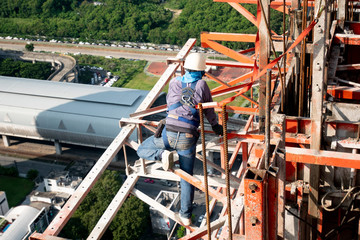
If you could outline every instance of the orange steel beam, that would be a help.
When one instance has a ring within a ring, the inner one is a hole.
[[[229,6],[230,5],[241,14],[252,23],[256,26],[257,26],[257,21],[255,16],[251,13],[244,7],[241,4],[233,2],[228,2]],[[282,11],[283,8],[281,6],[275,10]],[[278,35],[272,30],[271,29],[272,34]]]
[[[247,79],[251,78],[253,74],[252,70],[251,72],[246,73],[243,75],[235,79],[228,82],[227,84],[231,86],[232,86],[240,82],[242,82],[246,80]],[[212,92],[213,92],[227,88],[224,86],[220,86],[218,87],[213,89]]]
[[[227,108],[228,112],[237,113],[253,115],[257,115],[259,114],[259,110],[255,108],[251,108],[241,107],[227,105]],[[215,111],[221,112],[221,108],[216,106]]]
[[[360,154],[346,153],[345,152],[327,151],[322,150],[318,151],[311,149],[306,149],[290,147],[286,147],[285,151],[286,153],[286,161],[291,162],[303,163],[319,165],[332,166],[347,168],[353,168],[360,169]]]
[[[257,26],[256,17],[251,13],[244,7],[241,4],[233,2],[228,2],[229,6],[230,5],[241,14],[252,23],[256,26]]]
[[[202,181],[180,169],[176,169],[172,170],[169,170],[173,172],[184,180],[191,184],[202,191],[205,192],[205,186],[203,182]],[[221,203],[226,205],[226,197],[220,193],[215,190],[211,188],[209,188],[208,191],[209,191],[209,195],[214,198],[221,202]]]
[[[214,33],[209,33],[203,32],[205,33],[201,33],[201,41],[202,47],[215,49],[214,50],[223,54],[240,62],[249,64],[253,63],[253,60],[249,57],[245,55],[239,53],[214,41],[238,41],[242,42],[244,41],[251,42],[255,42],[256,35],[240,34],[236,34]]]
[[[248,49],[242,50],[238,53],[242,53],[242,54],[250,52],[254,52],[255,50],[255,48],[250,48]]]
[[[243,63],[235,61],[219,60],[215,60],[207,59],[206,61],[206,65],[212,66],[227,67],[245,68],[253,68],[254,66],[254,64],[252,63]],[[242,53],[244,52],[239,52]]]
[[[202,32],[201,35],[201,39],[209,41],[226,41],[245,42],[255,42],[256,40],[256,34],[251,34],[231,33],[227,33],[209,32]]]
[[[222,85],[224,87],[231,87],[231,85],[227,84],[229,83],[224,82],[212,75],[208,73],[206,73],[206,76],[211,79]],[[258,103],[252,99],[248,97],[243,94],[240,95],[240,96],[249,101],[258,106]]]
[[[250,82],[247,82],[249,83],[243,83],[243,84],[230,87],[228,87],[225,89],[212,92],[213,97],[216,96],[220,96],[230,93],[235,92],[252,84],[254,83]]]
[[[342,43],[348,45],[360,45],[360,35],[346,34],[335,34],[335,36],[334,40],[336,44]]]
[[[356,100],[360,100],[360,88],[343,86],[328,86],[327,91],[327,93],[331,95],[336,98],[343,99]]]
[[[215,2],[226,2],[230,3],[228,2],[240,3],[257,4],[257,0],[212,0]],[[283,5],[283,1],[280,1],[276,0],[271,2],[271,6],[281,6]],[[291,5],[291,1],[285,1],[285,5],[289,6]]]

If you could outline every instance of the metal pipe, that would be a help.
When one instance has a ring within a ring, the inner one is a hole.
[[[229,177],[230,173],[229,169],[228,152],[228,147],[227,128],[227,119],[226,104],[222,106],[223,126],[223,131],[224,151],[225,170],[226,180],[226,187],[227,203],[228,219],[229,239],[232,240],[232,227],[231,210],[231,206],[230,183],[230,179]]]
[[[286,29],[286,23],[285,2],[287,1],[283,0],[283,53],[287,52],[286,51],[286,35],[285,37],[286,32],[285,27]],[[285,94],[285,85],[284,85],[285,83],[286,85],[285,80],[281,82],[282,86],[281,97],[281,112],[285,113],[284,112]],[[286,80],[286,53],[283,58],[284,75],[283,75]]]
[[[266,146],[265,153],[265,169],[267,169],[269,168],[270,156],[270,114],[271,94],[271,70],[269,69],[267,70],[266,81],[266,97],[265,116],[265,148]]]
[[[301,49],[301,61],[300,76],[299,95],[299,103],[298,116],[304,116],[304,97],[306,89],[305,85],[306,79],[306,65],[305,67],[306,59],[306,38],[304,38],[302,42]],[[304,6],[308,6],[308,0],[304,0],[302,16],[302,28],[303,32],[306,28],[307,24],[307,10],[308,8]]]
[[[275,50],[274,44],[271,37],[271,33],[269,23],[267,18],[266,18],[263,6],[262,1],[259,1],[261,9],[262,14],[265,21],[268,35],[270,40],[270,44],[274,55],[276,59],[278,57],[277,52]],[[285,85],[284,77],[282,74],[281,68],[279,62],[277,62],[276,65],[277,65],[280,78],[282,86],[284,87]],[[282,91],[284,90],[282,87]]]
[[[211,240],[211,230],[210,223],[209,204],[209,197],[208,184],[207,165],[206,151],[205,144],[205,140],[204,121],[203,108],[202,103],[200,103],[198,104],[199,108],[200,121],[201,133],[202,150],[203,162],[204,182],[205,188],[205,201],[206,211],[207,227],[208,239]]]

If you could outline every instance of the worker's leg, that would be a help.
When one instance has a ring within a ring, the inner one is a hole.
[[[137,151],[137,155],[141,158],[149,160],[161,160],[161,154],[164,152],[165,148],[162,138],[155,138],[154,136],[150,136],[152,137],[147,138],[139,147]]]
[[[191,175],[193,174],[193,169],[194,165],[197,137],[194,137],[190,134],[180,133],[176,142],[176,145],[172,145],[171,143],[174,143],[172,137],[168,135],[169,139],[170,145],[176,149],[179,156],[180,168],[187,173]],[[192,204],[194,197],[194,187],[183,179],[182,178],[180,182],[181,190],[181,206],[180,213],[181,217],[187,218],[191,218],[192,210]]]

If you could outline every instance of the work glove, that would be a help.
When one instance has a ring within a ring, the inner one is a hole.
[[[212,130],[214,131],[216,135],[220,135],[223,136],[223,126],[219,124],[215,124],[217,125],[212,126]]]

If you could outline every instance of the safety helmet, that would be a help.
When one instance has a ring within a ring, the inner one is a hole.
[[[201,71],[205,71],[206,67],[206,58],[204,54],[198,53],[190,53],[185,60],[184,68],[190,70]]]

